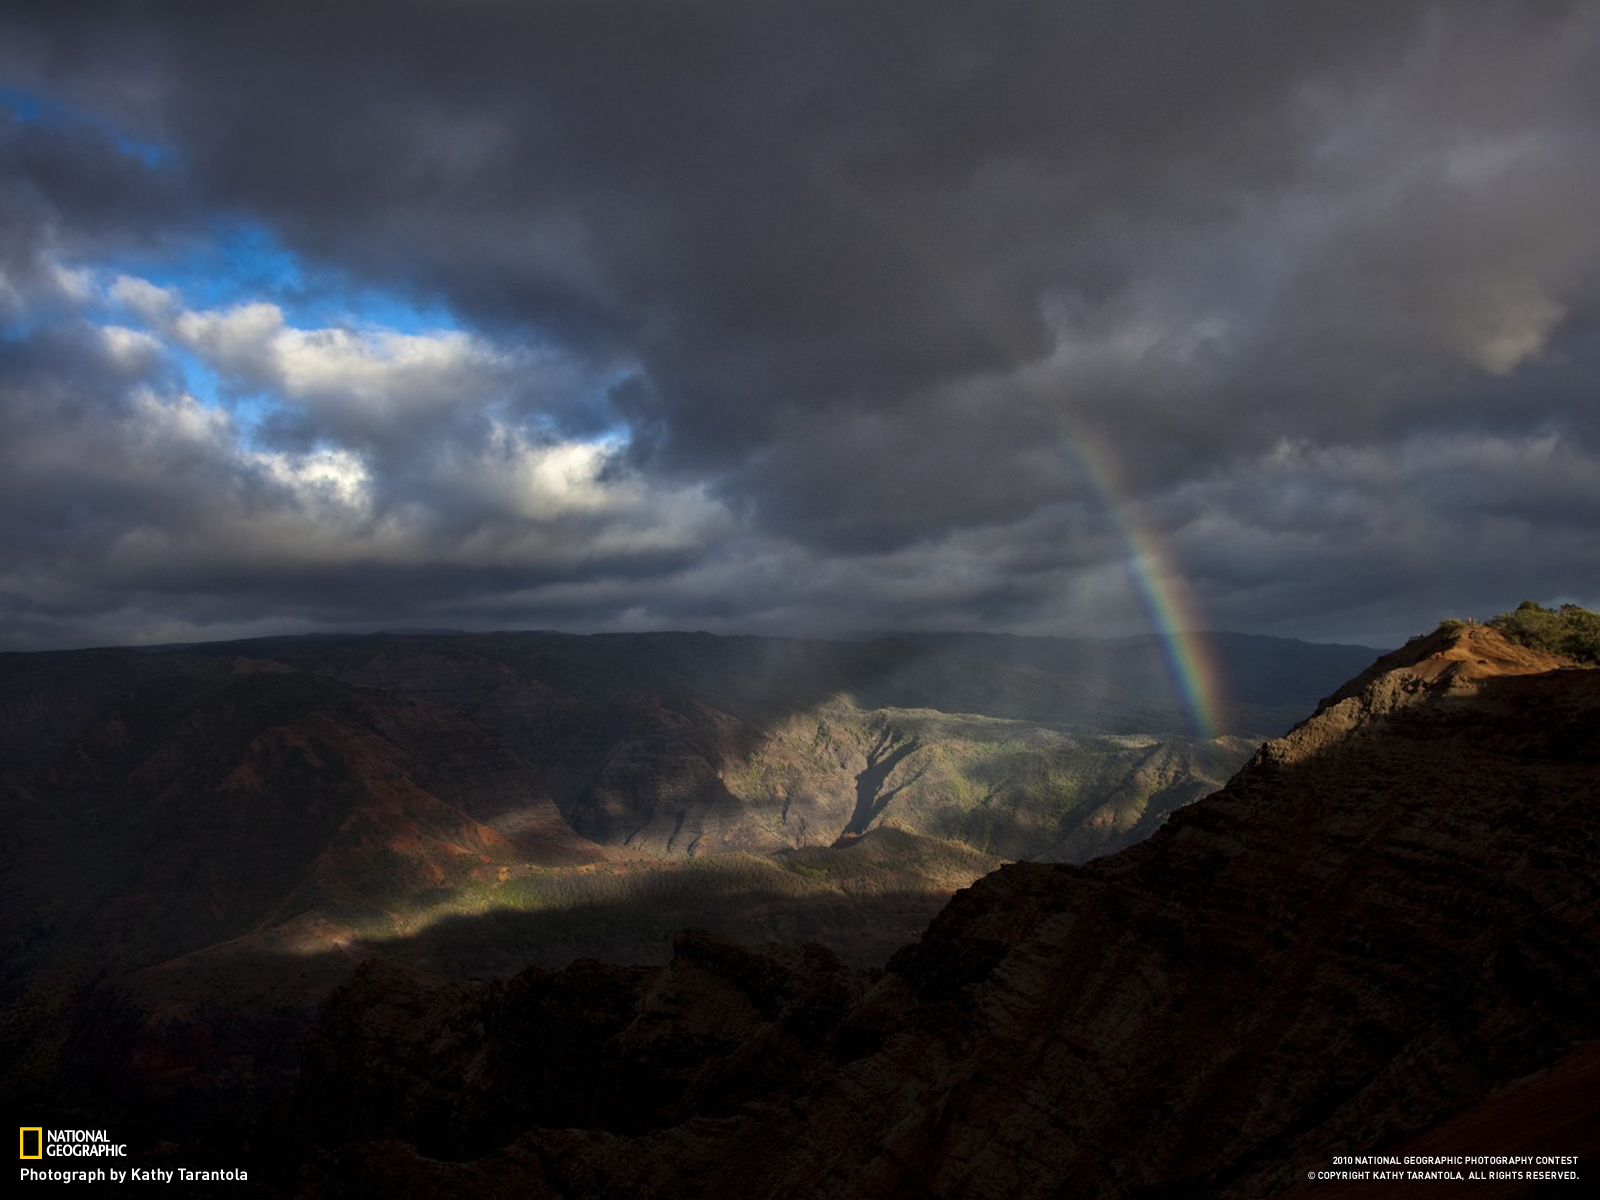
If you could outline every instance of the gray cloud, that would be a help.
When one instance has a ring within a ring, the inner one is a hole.
[[[1440,615],[1538,597],[1600,598],[1583,546],[1594,534],[1600,240],[1600,16],[1590,4],[1241,3],[1221,4],[57,6],[5,22],[0,71],[84,119],[10,123],[3,264],[13,312],[55,331],[8,346],[6,425],[79,447],[144,446],[145,477],[30,476],[8,543],[34,565],[5,601],[15,628],[53,586],[92,579],[51,629],[91,628],[121,589],[152,588],[198,620],[383,620],[404,611],[492,622],[807,629],[889,624],[1114,629],[1129,621],[1127,522],[1164,544],[1211,625],[1389,637]],[[449,304],[464,328],[449,336],[296,325],[267,294],[252,308],[214,308],[125,286],[123,351],[68,352],[94,302],[71,295],[71,270],[199,234],[216,215],[255,220],[337,277]],[[215,370],[226,395],[263,397],[262,420],[174,441],[183,352]],[[253,545],[257,567],[190,573],[151,551],[118,575],[106,566],[134,524],[190,546],[195,563]],[[79,514],[52,534],[42,512]]]

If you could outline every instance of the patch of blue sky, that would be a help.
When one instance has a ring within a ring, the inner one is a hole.
[[[139,273],[151,283],[176,289],[182,296],[184,306],[193,309],[223,309],[259,301],[269,301],[283,307],[283,299],[304,288],[305,273],[298,257],[285,249],[269,231],[256,223],[216,219],[204,234],[187,240],[181,253],[144,265]]]
[[[460,328],[454,314],[441,298],[426,298],[360,281],[328,265],[309,263],[285,246],[270,228],[258,221],[220,213],[197,235],[89,266],[136,276],[179,291],[187,308],[221,308],[267,300],[281,307],[289,324],[302,329],[335,326],[413,333]],[[136,137],[113,121],[35,91],[0,84],[0,110],[25,124],[62,130],[87,129],[101,134],[117,148],[153,170],[173,170],[182,166],[174,147]]]
[[[107,138],[121,152],[138,159],[149,168],[168,167],[178,164],[178,156],[171,146],[135,137],[107,117],[79,109],[38,93],[0,84],[0,107],[25,124],[63,128],[80,127],[94,130]]]
[[[224,310],[261,301],[276,304],[288,326],[299,329],[342,328],[371,333],[419,334],[463,331],[463,326],[444,298],[363,280],[348,271],[298,255],[265,223],[235,214],[218,213],[200,229],[95,261],[64,264],[90,268],[103,285],[121,273],[176,291],[181,307],[193,310]],[[0,111],[23,123],[49,129],[93,131],[152,171],[182,170],[181,158],[172,148],[136,137],[110,120],[33,91],[0,85]],[[201,402],[228,410],[247,442],[282,400],[270,395],[244,392],[191,351],[163,337],[167,357],[182,378],[184,387]],[[609,445],[626,444],[627,427],[616,425],[605,398],[612,380],[589,380],[574,384],[582,399],[568,398],[559,411],[543,414],[550,431],[601,438]],[[63,315],[30,306],[3,323],[0,336],[8,340],[24,337]],[[100,324],[144,324],[136,315],[115,304],[89,318]]]
[[[301,328],[336,326],[412,333],[460,328],[454,314],[441,298],[426,298],[362,282],[328,265],[307,263],[260,221],[218,214],[204,231],[182,240],[177,249],[170,245],[91,265],[144,278],[157,285],[178,288],[188,308],[223,308],[263,300],[278,304],[290,325]],[[77,108],[40,93],[0,84],[0,109],[25,124],[47,128],[93,130],[152,170],[179,168],[181,159],[173,147],[136,137],[104,116]]]
[[[229,413],[246,449],[256,448],[256,433],[267,415],[281,403],[269,394],[258,391],[244,391],[235,385],[231,385],[203,358],[181,344],[167,339],[161,339],[162,353],[174,374],[173,381],[200,403]],[[125,314],[113,306],[92,322],[101,326],[126,326]]]
[[[176,166],[179,161],[176,151],[168,145],[141,140],[113,131],[112,136],[114,142],[122,153],[138,159],[147,167],[152,169]]]
[[[241,397],[228,393],[216,371],[201,358],[182,346],[168,343],[166,347],[167,352],[182,374],[185,388],[199,401],[209,406],[229,409],[250,425],[259,420],[264,404],[262,400],[252,397]]]
[[[224,310],[261,301],[278,306],[288,327],[303,329],[337,327],[367,331],[390,330],[408,334],[460,328],[452,313],[441,301],[422,302],[398,292],[360,283],[344,272],[309,262],[285,246],[265,224],[218,216],[203,233],[157,251],[136,252],[97,264],[103,279],[123,273],[176,292],[182,307],[191,310]],[[200,401],[230,410],[245,438],[279,402],[268,395],[238,393],[201,358],[183,347],[168,343],[168,354],[184,374],[187,388]]]
[[[20,120],[27,123],[35,123],[41,120],[44,114],[46,102],[36,94],[23,90],[0,84],[0,106]]]
[[[591,435],[587,440],[603,448],[606,452],[614,454],[623,452],[630,447],[634,437],[633,427],[624,422],[611,421],[598,435]]]
[[[311,262],[288,248],[265,224],[250,220],[218,216],[202,235],[186,239],[182,248],[159,257],[146,255],[105,265],[179,292],[186,308],[219,310],[261,301],[277,304],[289,326],[305,329],[335,327],[415,333],[460,328],[455,315],[440,298],[422,298],[359,281],[342,270]]]

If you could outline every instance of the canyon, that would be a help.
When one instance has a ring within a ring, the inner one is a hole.
[[[1501,1140],[1590,1163],[1600,1150],[1596,1094],[1570,1082],[1590,1075],[1600,1020],[1600,879],[1595,798],[1600,776],[1600,671],[1573,669],[1477,625],[1416,640],[1333,694],[1309,721],[1263,747],[1221,792],[1175,813],[1148,841],[1084,865],[1009,864],[964,890],[881,971],[851,969],[826,951],[746,947],[709,934],[683,933],[666,967],[531,969],[502,984],[454,984],[371,963],[329,1000],[307,1055],[294,1126],[313,1138],[301,1194],[339,1197],[363,1186],[431,1195],[1248,1196],[1290,1194],[1335,1157],[1419,1145],[1458,1155],[1498,1152]],[[1506,1184],[1495,1195],[1546,1195],[1551,1183]],[[1576,1105],[1551,1118],[1549,1094]]]
[[[8,1094],[128,1124],[156,1163],[244,1153],[268,1194],[1129,1196],[1287,1194],[1335,1156],[1414,1146],[1482,1152],[1485,1122],[1532,1153],[1593,1154],[1581,1115],[1600,1005],[1600,890],[1594,798],[1600,779],[1600,676],[1470,623],[1417,639],[1336,687],[1284,737],[1197,739],[1155,691],[1054,663],[1019,668],[1011,643],[965,655],[908,641],[812,646],[668,634],[594,641],[551,635],[393,635],[3,658],[5,797],[16,834],[6,852]]]

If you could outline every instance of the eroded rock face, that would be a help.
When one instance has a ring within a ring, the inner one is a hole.
[[[1574,670],[1473,627],[1416,641],[1329,699],[1312,719],[1264,749],[1221,793],[1179,812],[1149,841],[1085,867],[1011,865],[964,891],[878,978],[849,972],[823,954],[769,954],[707,939],[684,938],[670,967],[621,973],[589,964],[524,977],[491,994],[467,985],[376,984],[370,974],[334,996],[322,1017],[322,1042],[361,1050],[309,1061],[298,1095],[325,1132],[300,1185],[308,1197],[384,1193],[425,1195],[1088,1196],[1271,1195],[1338,1153],[1367,1152],[1412,1139],[1600,1033],[1600,672]]]
[[[1003,663],[939,657],[906,642],[863,646],[673,635],[570,639],[528,635],[461,639],[430,647],[382,637],[343,652],[300,657],[302,668],[458,711],[514,749],[527,765],[527,784],[583,837],[627,853],[685,857],[828,846],[889,822],[931,837],[955,839],[1001,858],[1083,861],[1141,840],[1172,810],[1216,789],[1255,747],[1255,740],[1230,735],[1201,742],[1173,731],[1173,719],[1135,703],[1106,677],[1057,675]],[[514,806],[490,819],[500,829],[521,811]]]

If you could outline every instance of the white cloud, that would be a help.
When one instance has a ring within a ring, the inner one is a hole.
[[[100,327],[98,333],[111,360],[128,371],[147,370],[161,356],[163,349],[162,343],[145,331],[112,325]]]
[[[365,463],[350,451],[325,449],[302,454],[256,452],[245,459],[259,466],[273,480],[291,491],[301,503],[319,506],[330,502],[348,510],[363,511],[369,507],[371,478]]]
[[[155,285],[144,279],[120,273],[106,289],[107,298],[115,304],[123,305],[149,323],[163,322],[181,307],[181,298],[176,289]]]
[[[199,355],[220,371],[245,376],[256,382],[273,373],[274,343],[285,331],[283,313],[277,305],[265,301],[235,306],[223,311],[187,310],[177,314],[171,325],[172,332],[178,342]]]
[[[302,444],[332,444],[363,453],[415,460],[456,453],[462,437],[483,438],[499,413],[512,408],[525,419],[536,419],[547,395],[553,402],[567,402],[581,371],[549,354],[523,346],[505,347],[475,334],[449,329],[407,332],[381,327],[296,327],[277,304],[259,301],[217,310],[184,310],[163,325],[168,337],[216,371],[226,388],[264,398]]]
[[[75,305],[85,304],[95,297],[94,273],[86,268],[66,265],[52,255],[47,258],[43,266],[44,283],[58,296]]]
[[[299,328],[289,325],[280,306],[262,300],[221,310],[187,310],[171,323],[175,338],[218,371],[236,375],[255,385],[269,387],[288,400],[377,408],[460,402],[482,402],[482,395],[463,391],[474,384],[489,383],[513,365],[515,357],[470,334],[451,329],[407,334],[389,329]]]
[[[161,629],[163,637],[335,623],[356,613],[413,611],[437,587],[456,609],[480,601],[490,608],[524,592],[535,607],[578,579],[642,578],[664,569],[662,556],[694,556],[734,528],[727,511],[699,488],[654,482],[624,467],[618,436],[559,436],[502,402],[535,354],[509,350],[456,330],[409,334],[389,329],[296,329],[277,305],[264,301],[213,311],[184,309],[176,292],[124,274],[97,293],[127,323],[63,325],[49,352],[79,371],[71,390],[30,392],[31,415],[0,449],[0,500],[16,563],[0,573],[0,590],[21,623],[51,629],[55,613],[90,611],[111,640]],[[285,409],[306,413],[315,436],[306,446],[274,443],[224,405],[173,385],[176,349],[191,351],[235,384],[265,389]],[[425,419],[437,409],[462,410],[476,419],[442,426]],[[386,591],[384,573],[400,573],[420,595]],[[395,436],[381,445],[368,436],[381,425]],[[183,618],[152,618],[164,608],[183,609]],[[92,292],[81,313],[96,316]]]
[[[206,446],[221,454],[231,453],[234,442],[232,420],[225,411],[202,403],[188,393],[164,394],[148,386],[138,386],[130,394],[131,431],[141,443],[155,445],[189,444]]]
[[[465,333],[452,331],[424,334],[404,334],[386,330],[362,332],[339,329],[302,330],[288,329],[275,336],[271,352],[286,394],[296,398],[338,394],[373,404],[392,402],[395,398],[464,399],[452,393],[466,375],[500,366],[503,360],[486,346]]]

